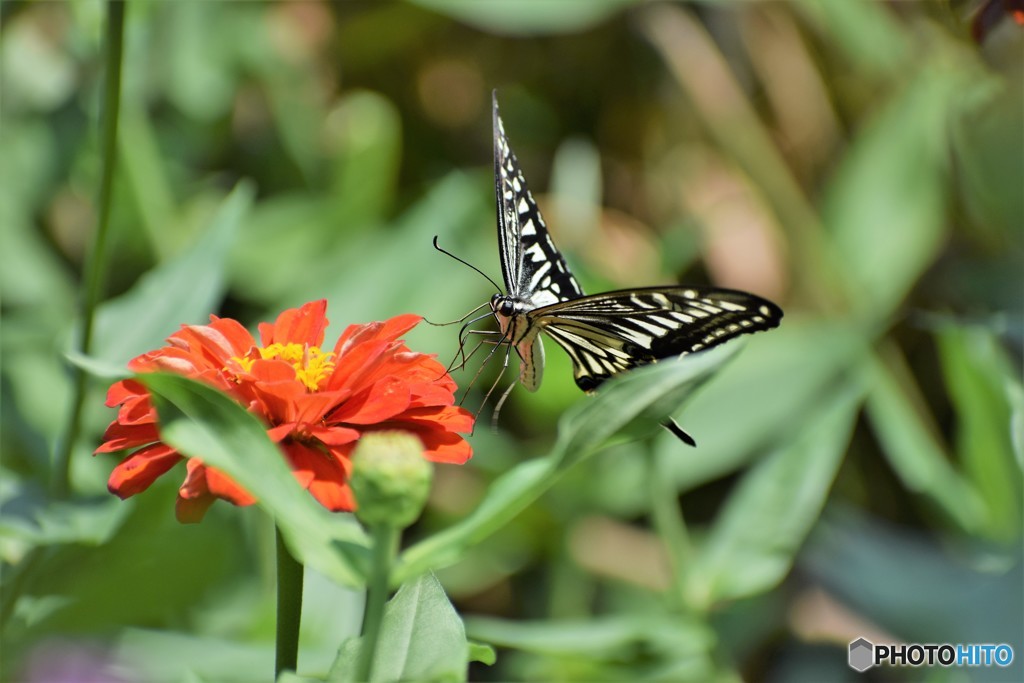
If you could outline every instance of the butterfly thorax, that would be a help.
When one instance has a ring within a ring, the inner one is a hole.
[[[490,306],[502,332],[506,337],[505,342],[514,345],[518,343],[526,335],[530,326],[525,314],[534,307],[525,301],[505,294],[495,293],[490,300]]]
[[[527,313],[535,308],[531,303],[506,294],[495,293],[490,300],[490,306],[499,326],[502,336],[502,342],[514,348],[521,360],[520,375],[519,379],[528,390],[535,391],[540,383],[543,366],[543,348],[539,335],[540,328],[532,324]]]

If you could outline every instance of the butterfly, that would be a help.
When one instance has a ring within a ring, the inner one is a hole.
[[[499,325],[500,343],[514,348],[521,361],[519,382],[532,392],[540,386],[544,363],[541,332],[561,346],[571,358],[576,385],[589,394],[613,376],[639,366],[708,349],[738,336],[777,327],[784,313],[776,304],[750,293],[727,289],[701,286],[643,287],[586,295],[553,242],[506,135],[495,93],[492,99],[494,166],[498,243],[505,293],[495,293],[488,304]],[[663,425],[689,445],[696,445],[693,438],[669,419]]]

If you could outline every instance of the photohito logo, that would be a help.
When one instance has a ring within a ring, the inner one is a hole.
[[[885,664],[893,666],[921,666],[966,667],[992,666],[1007,667],[1012,663],[1014,656],[1013,648],[1006,644],[875,644],[862,637],[850,642],[848,653],[848,665],[857,672],[862,672],[874,666]]]

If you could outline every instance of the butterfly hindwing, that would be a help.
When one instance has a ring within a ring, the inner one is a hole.
[[[538,207],[529,190],[518,162],[509,145],[498,110],[497,100],[495,95],[493,106],[495,181],[499,253],[507,294],[536,308],[580,297],[583,292],[551,239]]]
[[[704,287],[665,287],[632,289],[587,296],[533,310],[526,314],[532,324],[538,326],[566,350],[573,362],[576,383],[583,390],[590,391],[615,374],[665,358],[683,355],[709,348],[741,335],[773,328],[779,324],[783,312],[774,304],[754,295],[733,290]]]

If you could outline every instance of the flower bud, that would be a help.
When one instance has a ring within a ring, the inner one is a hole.
[[[349,482],[357,502],[356,516],[367,526],[386,525],[400,529],[407,527],[418,518],[425,504],[431,484],[432,466],[423,456],[423,445],[417,437],[406,431],[371,432],[361,438],[353,454],[353,467]]]

